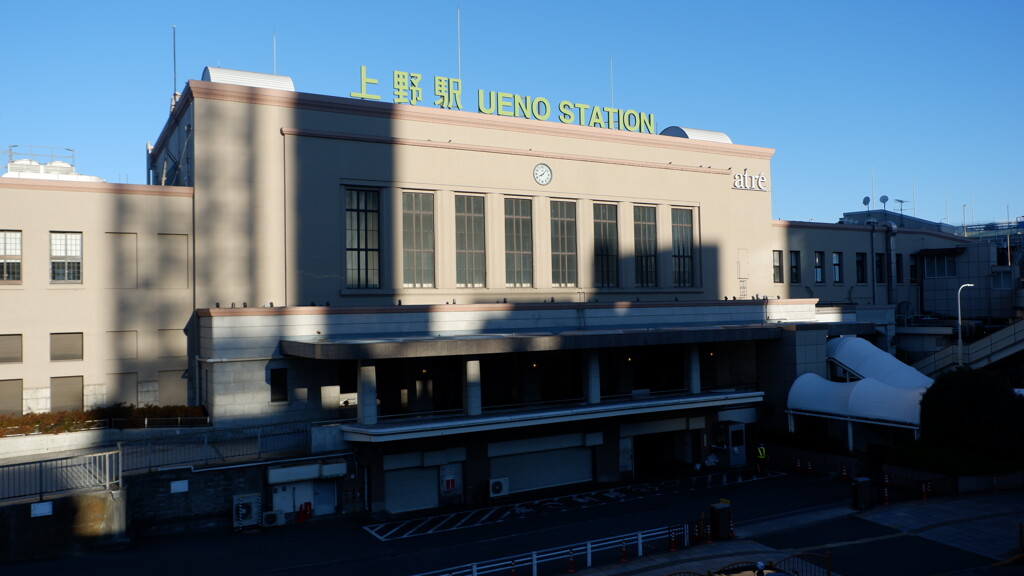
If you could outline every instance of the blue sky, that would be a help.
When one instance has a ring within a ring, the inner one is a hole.
[[[1024,2],[862,1],[518,1],[268,2],[71,2],[59,0],[20,8],[18,16],[0,20],[6,53],[0,64],[0,149],[15,144],[74,148],[79,171],[115,182],[145,182],[145,144],[156,139],[166,118],[174,81],[172,26],[177,28],[177,90],[209,66],[273,73],[276,56],[277,73],[292,77],[299,91],[336,95],[358,91],[359,65],[388,86],[392,70],[418,72],[427,78],[458,75],[461,62],[465,109],[475,111],[477,89],[604,105],[613,104],[655,115],[659,130],[672,125],[726,132],[736,143],[773,148],[773,218],[835,222],[846,211],[862,210],[862,197],[888,195],[890,208],[923,218],[973,223],[1024,217],[1024,33]]]

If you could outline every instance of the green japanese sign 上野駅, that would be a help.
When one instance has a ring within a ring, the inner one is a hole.
[[[560,123],[653,134],[655,129],[654,115],[631,110],[561,100],[554,106],[547,98],[526,96],[511,93],[477,90],[477,109],[479,113],[542,120],[549,120],[553,114]],[[424,99],[421,74],[404,71],[392,71],[392,103],[416,105]],[[434,76],[433,81],[433,106],[446,109],[463,110],[461,79],[439,76]],[[359,91],[348,94],[353,98],[380,101],[381,95],[374,93],[381,80],[367,76],[366,66],[360,66]]]

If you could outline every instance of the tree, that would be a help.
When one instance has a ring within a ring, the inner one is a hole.
[[[969,453],[996,460],[1004,460],[1024,456],[1024,399],[1016,394],[1004,377],[992,372],[960,369],[939,376],[922,397],[920,419],[922,441],[952,456]]]

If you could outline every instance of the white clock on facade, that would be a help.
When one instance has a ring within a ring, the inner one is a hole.
[[[548,165],[541,163],[534,168],[533,175],[536,182],[541,185],[546,185],[552,180],[552,170]]]

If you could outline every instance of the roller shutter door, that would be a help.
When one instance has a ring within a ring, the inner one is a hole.
[[[434,508],[438,507],[439,493],[439,474],[436,466],[427,468],[410,468],[385,472],[385,509],[391,513],[397,513]]]
[[[491,478],[505,477],[509,478],[509,492],[516,493],[550,487],[586,482],[593,479],[592,452],[590,448],[571,448],[566,449],[491,458]]]

